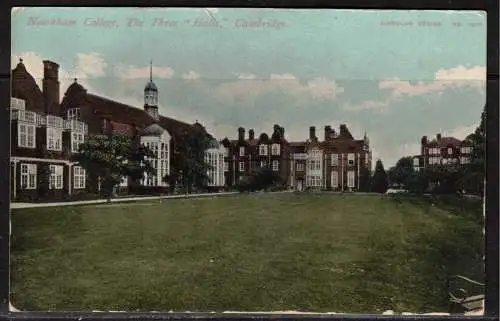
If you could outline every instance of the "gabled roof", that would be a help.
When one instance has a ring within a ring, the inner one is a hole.
[[[12,97],[25,100],[27,110],[39,113],[45,113],[44,95],[33,77],[27,70],[25,66],[21,60],[11,72],[11,83]]]
[[[462,143],[462,141],[456,138],[452,137],[441,137],[441,139],[440,140],[434,139],[428,142],[427,146],[445,147],[452,145],[450,146],[460,146]]]
[[[66,92],[65,99],[69,99],[71,95],[75,95],[79,92],[83,92],[86,100],[93,106],[95,113],[108,118],[115,123],[127,124],[141,128],[147,127],[156,122],[163,128],[167,130],[172,136],[180,135],[186,130],[192,129],[192,125],[187,123],[164,116],[160,116],[159,120],[155,121],[145,110],[132,106],[104,97],[89,93],[80,85],[75,83],[70,86]]]

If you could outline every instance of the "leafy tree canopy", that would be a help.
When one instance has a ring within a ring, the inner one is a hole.
[[[388,187],[388,176],[384,168],[383,164],[381,160],[377,160],[371,186],[371,191],[377,193],[384,193],[387,191]]]
[[[79,147],[79,153],[75,155],[75,159],[91,176],[100,178],[102,187],[109,198],[114,187],[120,182],[123,177],[130,177],[134,180],[142,178],[145,173],[153,173],[154,170],[149,161],[147,161],[147,157],[155,157],[154,153],[143,145],[136,144],[132,138],[128,136],[120,134],[115,134],[111,135],[97,135],[91,136],[83,143]]]

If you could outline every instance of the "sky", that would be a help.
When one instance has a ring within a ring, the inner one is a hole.
[[[320,10],[216,8],[14,8],[12,12],[12,67],[21,59],[40,85],[43,74],[42,60],[51,60],[60,64],[61,98],[75,77],[90,92],[142,108],[144,87],[149,77],[149,63],[153,63],[153,79],[159,90],[160,114],[191,123],[199,121],[217,138],[237,138],[237,127],[253,128],[257,136],[262,132],[272,133],[273,123],[284,127],[288,141],[302,141],[308,138],[309,126],[316,126],[316,134],[322,138],[324,125],[337,127],[345,122],[355,137],[361,139],[365,131],[370,140],[374,160],[381,159],[386,168],[394,165],[400,157],[419,154],[421,136],[435,137],[437,133],[463,139],[478,125],[485,102],[486,56],[486,13],[477,11]]]

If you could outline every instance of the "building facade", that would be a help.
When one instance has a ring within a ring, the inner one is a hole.
[[[444,137],[440,134],[437,134],[435,138],[430,141],[426,135],[421,138],[421,154],[414,156],[414,167],[417,171],[421,169],[439,165],[448,166],[463,166],[471,163],[472,157],[473,146],[467,139],[462,140],[452,137]]]
[[[11,136],[11,166],[12,198],[17,199],[21,193],[24,198],[34,198],[39,195],[42,181],[48,181],[49,193],[56,198],[82,191],[99,191],[99,183],[91,179],[82,167],[71,161],[73,154],[77,153],[79,145],[90,135],[125,134],[130,136],[138,143],[149,147],[156,156],[149,159],[155,169],[155,175],[146,176],[140,181],[141,185],[163,187],[168,185],[162,178],[170,173],[174,147],[180,137],[200,124],[190,124],[160,115],[158,109],[158,89],[152,79],[152,65],[150,69],[150,78],[144,89],[144,105],[142,109],[131,106],[89,93],[76,79],[66,90],[60,102],[59,65],[51,61],[44,61],[43,91],[38,85],[21,60],[12,71],[11,114],[12,127]],[[214,165],[209,168],[208,176],[215,178],[209,182],[209,186],[223,188],[224,165],[223,161],[224,149],[212,146],[206,153],[206,159]],[[119,187],[126,191],[130,181],[124,177]]]
[[[336,191],[356,191],[360,190],[362,171],[371,171],[371,151],[368,138],[365,135],[363,139],[355,139],[350,132],[346,125],[342,124],[338,133],[330,126],[324,126],[323,140],[316,135],[316,129],[313,125],[309,129],[309,138],[304,141],[291,143],[291,149],[290,158],[291,162],[290,181],[292,188],[299,191],[307,189],[318,189]]]
[[[289,177],[290,165],[289,161],[290,149],[290,145],[285,138],[285,128],[275,124],[271,136],[264,132],[256,138],[253,128],[248,131],[248,137],[245,137],[245,129],[241,127],[238,130],[238,139],[234,140],[230,140],[226,138],[222,140],[222,145],[224,149],[224,179],[227,187],[236,186],[243,177],[250,175],[255,170],[259,168],[268,167],[272,169],[273,173],[283,185],[289,185]]]
[[[227,186],[236,186],[241,178],[251,174],[254,169],[261,167],[270,167],[283,184],[295,190],[317,189],[338,191],[359,190],[361,173],[362,170],[371,170],[371,152],[368,137],[358,140],[351,135],[347,126],[342,124],[338,133],[329,126],[325,126],[323,139],[317,138],[315,127],[310,127],[309,139],[298,142],[288,142],[285,137],[285,129],[278,125],[274,125],[272,136],[262,133],[257,139],[253,129],[249,130],[248,137],[245,137],[245,128],[238,128],[238,139],[232,141],[227,138],[222,141],[225,149],[224,165],[225,175],[225,182]]]

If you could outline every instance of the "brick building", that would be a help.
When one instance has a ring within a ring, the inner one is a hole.
[[[469,164],[471,161],[473,145],[469,141],[465,140],[460,140],[453,137],[444,137],[440,134],[437,134],[435,138],[430,141],[426,135],[421,138],[421,150],[420,155],[414,156],[414,168],[418,170],[438,165],[453,166],[461,166]]]
[[[243,128],[238,129],[238,139],[234,140],[225,139],[221,142],[225,148],[225,181],[227,186],[235,186],[241,178],[250,173],[255,168],[269,166],[280,177],[282,182],[296,190],[301,191],[307,188],[339,191],[354,190],[359,190],[361,169],[371,169],[371,152],[368,138],[354,139],[347,126],[342,124],[338,133],[329,126],[325,126],[323,140],[317,138],[315,127],[310,127],[308,139],[298,142],[288,142],[285,137],[285,128],[274,124],[273,133],[270,137],[265,132],[256,139],[254,130],[250,129],[247,138]]]
[[[59,98],[58,64],[48,61],[44,61],[43,91],[39,88],[34,79],[28,72],[21,60],[12,72],[11,125],[11,196],[14,200],[21,195],[27,199],[35,199],[39,192],[40,182],[43,176],[48,181],[49,193],[57,198],[62,197],[64,193],[71,194],[85,189],[85,170],[70,161],[71,155],[77,151],[79,145],[88,133],[88,127],[83,121],[61,117],[58,112]]]
[[[43,92],[39,87],[21,60],[12,71],[12,134],[11,162],[12,168],[12,197],[16,198],[19,190],[33,198],[37,193],[43,169],[47,168],[50,173],[50,187],[56,197],[65,194],[70,194],[78,190],[95,190],[99,188],[97,182],[91,180],[83,168],[70,161],[72,155],[78,151],[78,146],[89,135],[121,133],[132,136],[137,142],[146,145],[155,152],[156,157],[150,161],[158,172],[150,177],[146,177],[139,183],[149,186],[167,186],[161,178],[169,173],[173,157],[172,151],[178,138],[196,126],[203,128],[200,123],[190,124],[160,115],[158,109],[158,89],[152,79],[152,67],[149,81],[144,88],[144,108],[138,108],[90,93],[76,80],[67,89],[61,102],[58,74],[59,64],[44,60]],[[223,187],[223,148],[213,138],[211,148],[206,151],[206,159],[212,166],[208,174],[212,179],[209,184],[213,187]],[[130,182],[124,177],[121,187],[126,188]]]
[[[236,186],[242,177],[250,174],[256,168],[269,166],[282,182],[288,184],[289,174],[289,154],[290,149],[288,141],[285,138],[285,129],[276,124],[270,137],[267,133],[263,133],[256,137],[253,128],[248,131],[248,137],[245,137],[245,129],[241,127],[238,130],[238,139],[234,140],[230,140],[226,138],[221,141],[224,148],[224,174],[226,186]]]
[[[291,165],[290,178],[290,183],[293,188],[300,191],[307,188],[314,189],[323,189],[335,191],[355,191],[360,189],[360,184],[361,172],[364,170],[371,170],[371,152],[368,138],[365,135],[363,139],[355,139],[350,132],[346,124],[341,124],[338,133],[330,126],[325,126],[322,141],[316,134],[316,129],[313,125],[309,129],[309,138],[301,142],[294,142],[290,143],[291,147],[290,160]]]

